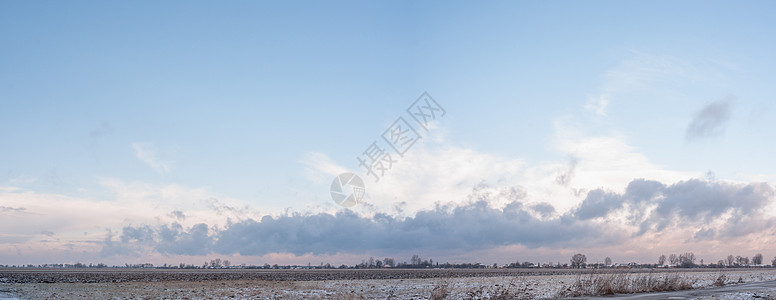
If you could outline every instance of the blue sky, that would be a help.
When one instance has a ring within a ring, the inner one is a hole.
[[[465,205],[474,184],[484,183],[495,190],[516,186],[532,197],[556,206],[558,216],[575,210],[594,188],[621,194],[631,180],[643,178],[669,185],[698,178],[734,184],[776,183],[774,152],[774,49],[774,4],[763,0],[743,3],[708,1],[656,2],[593,1],[589,2],[336,2],[105,2],[7,1],[0,4],[0,132],[0,185],[6,189],[0,200],[4,215],[25,212],[45,216],[22,202],[64,198],[63,207],[82,202],[114,205],[119,211],[140,205],[163,217],[176,210],[200,215],[200,219],[172,220],[116,215],[116,222],[92,222],[65,216],[59,233],[33,217],[28,223],[40,225],[36,232],[0,231],[0,263],[40,261],[40,231],[52,232],[61,245],[70,244],[82,253],[57,252],[62,259],[121,261],[142,258],[103,256],[86,244],[106,239],[106,229],[118,236],[126,226],[158,226],[179,221],[186,228],[201,222],[224,229],[226,217],[243,220],[287,212],[332,214],[341,210],[328,195],[329,179],[344,169],[362,174],[355,158],[424,92],[431,94],[448,113],[384,183],[368,183],[370,205],[352,209],[363,218],[378,212],[397,213],[393,204],[409,201],[417,204],[399,217],[434,208],[434,203]],[[526,250],[529,256],[565,257],[565,252],[582,245],[535,245],[552,250]],[[335,257],[390,252],[383,249],[341,249],[325,252]],[[564,187],[546,183],[568,166],[576,180]],[[231,217],[213,209],[212,199],[245,209]],[[485,256],[499,261],[503,247],[523,247],[531,243],[507,242]],[[275,259],[291,261],[304,254],[280,248],[268,253],[295,253]],[[458,259],[473,252],[438,253],[430,250],[429,254]],[[694,120],[705,126],[699,133],[687,133]],[[421,196],[408,186],[419,183],[425,187]],[[480,162],[494,165],[464,167],[461,162]],[[440,174],[463,174],[445,181]],[[596,221],[603,224],[618,218],[613,216]],[[591,252],[605,251],[586,245]]]

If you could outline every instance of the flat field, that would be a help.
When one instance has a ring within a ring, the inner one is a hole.
[[[0,269],[0,298],[41,299],[150,299],[325,299],[429,299],[435,297],[439,299],[546,299],[567,296],[580,289],[580,284],[597,280],[644,281],[664,282],[671,278],[679,278],[694,288],[704,290],[721,284],[726,287],[776,280],[776,269],[752,269],[620,270],[498,269],[441,269],[321,270],[243,270],[239,269],[195,270],[109,269]],[[776,294],[768,288],[761,288],[757,294],[734,292],[719,294],[717,298],[758,297],[769,298]]]

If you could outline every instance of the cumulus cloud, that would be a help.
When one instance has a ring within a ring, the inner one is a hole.
[[[518,158],[496,156],[448,144],[443,141],[437,144],[423,142],[416,145],[377,182],[366,180],[366,195],[364,201],[369,204],[351,208],[358,213],[398,212],[404,216],[412,216],[415,212],[431,208],[439,201],[462,203],[469,200],[466,196],[473,186],[483,183],[498,186],[514,186],[519,188],[523,194],[529,195],[528,202],[543,202],[552,203],[556,211],[562,214],[583,200],[587,192],[603,186],[616,190],[624,189],[632,178],[644,178],[671,183],[687,178],[698,177],[701,173],[688,173],[673,171],[651,163],[647,157],[626,143],[624,137],[612,136],[590,137],[575,131],[577,127],[560,122],[556,122],[556,148],[561,154],[568,157],[568,161],[561,162],[549,161],[530,163]],[[319,185],[321,191],[328,191],[332,179],[342,171],[350,171],[367,178],[362,169],[349,170],[338,166],[322,154],[316,154],[317,159],[305,160],[306,168],[313,183]],[[325,211],[332,213],[340,207],[327,198],[321,205],[329,204]]]
[[[166,254],[204,255],[209,253],[211,246],[213,237],[209,233],[209,226],[202,223],[193,225],[186,230],[179,223],[174,223],[170,225],[162,225],[159,229],[159,235],[160,239],[156,246],[156,250],[161,253]],[[151,233],[150,228],[145,228],[145,231]]]
[[[689,239],[696,241],[712,239],[728,240],[773,230],[774,218],[761,212],[774,198],[774,189],[766,183],[739,184],[695,179],[669,184],[636,178],[623,192],[608,192],[601,189],[590,191],[576,209],[558,215],[551,203],[527,203],[523,196],[514,196],[508,187],[495,193],[486,189],[475,189],[472,203],[439,205],[432,209],[422,210],[409,217],[400,217],[382,213],[364,217],[350,210],[342,210],[335,213],[293,214],[278,216],[265,216],[260,219],[246,219],[219,227],[200,223],[186,228],[175,222],[169,225],[125,227],[119,240],[129,248],[146,247],[163,254],[196,255],[215,253],[227,255],[258,256],[274,253],[311,254],[318,255],[367,252],[392,253],[406,251],[431,251],[439,254],[470,251],[517,245],[529,248],[549,247],[569,249],[623,244],[630,239],[642,238],[645,233],[673,234],[677,229],[700,228]],[[504,205],[494,206],[498,198],[512,199]],[[112,241],[105,247],[112,247],[117,243]]]
[[[163,175],[170,171],[170,162],[161,158],[158,153],[157,149],[153,143],[133,143],[132,146],[133,147],[135,156],[140,160],[148,165],[152,168],[158,173]]]
[[[539,203],[535,203],[528,206],[535,212],[541,216],[545,218],[550,217],[554,215],[556,211],[555,207],[548,203],[541,202]]]
[[[575,215],[580,219],[584,220],[607,216],[612,211],[620,208],[622,204],[622,201],[618,195],[613,193],[608,193],[600,189],[599,189],[588,192],[587,196],[576,211]]]
[[[154,229],[156,236],[152,247],[161,253],[199,255],[212,252],[221,254],[262,255],[273,253],[314,254],[330,254],[365,251],[378,251],[387,253],[408,250],[433,250],[438,252],[465,251],[517,244],[533,248],[543,246],[610,242],[620,237],[597,224],[575,220],[566,216],[543,220],[538,218],[520,202],[513,202],[500,209],[491,207],[484,200],[466,205],[451,207],[440,206],[432,210],[418,212],[415,216],[403,219],[379,213],[369,217],[363,217],[347,209],[333,214],[323,213],[308,215],[295,214],[278,217],[265,216],[260,220],[246,220],[232,224],[221,230],[212,230],[205,224],[198,224],[184,230],[179,224],[160,226]],[[131,248],[148,241],[134,238],[140,232],[147,232],[147,227],[126,227],[127,237],[122,234],[121,241]]]
[[[174,210],[176,211],[173,211],[169,214],[168,215],[179,220],[185,220],[186,216],[185,215],[182,211],[178,210]]]
[[[568,186],[573,178],[575,174],[575,170],[579,161],[577,158],[573,158],[569,160],[568,168],[556,177],[555,182],[560,185],[564,186]]]
[[[364,178],[366,187],[365,204],[354,208],[354,211],[370,213],[399,210],[409,215],[420,210],[432,208],[438,201],[451,202],[467,200],[466,196],[472,188],[482,182],[502,184],[512,182],[526,171],[521,160],[505,158],[478,152],[468,149],[450,146],[440,146],[418,143],[396,163],[376,182],[360,169],[348,170],[334,164],[328,159],[305,160],[312,178],[326,178],[318,181],[310,179],[314,183],[319,183],[327,190],[338,172],[349,171],[357,174]],[[339,208],[333,201],[329,200],[332,208]],[[433,132],[428,134],[433,137]]]
[[[639,229],[635,234],[639,235],[649,232],[661,232],[673,228],[703,228],[696,233],[696,238],[728,238],[748,235],[772,227],[774,220],[772,216],[765,215],[762,211],[774,200],[774,189],[766,183],[739,184],[693,179],[669,185],[649,180],[638,179],[632,181],[624,193],[606,192],[600,189],[591,191],[575,211],[573,215],[582,220],[615,216],[625,216],[630,224],[637,225]]]
[[[724,132],[731,115],[733,97],[731,96],[704,106],[695,116],[687,127],[685,136],[687,140],[693,140],[718,136]]]
[[[104,257],[114,256],[118,255],[125,256],[139,256],[140,252],[133,248],[137,247],[132,247],[127,243],[121,243],[115,242],[113,238],[115,235],[112,230],[107,230],[107,234],[104,240],[103,246],[100,251],[100,255]]]

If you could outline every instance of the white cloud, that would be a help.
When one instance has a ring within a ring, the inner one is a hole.
[[[38,181],[38,178],[35,177],[30,175],[19,175],[8,180],[7,184],[13,186],[25,186],[34,183]]]
[[[137,142],[131,144],[134,150],[135,156],[140,160],[148,165],[152,168],[158,173],[162,175],[170,172],[170,162],[166,160],[159,157],[158,151],[153,143],[145,143]]]
[[[133,251],[183,255],[203,255],[207,254],[263,256],[275,253],[290,253],[300,256],[368,252],[380,256],[412,251],[428,251],[441,256],[468,254],[477,250],[497,250],[501,246],[552,247],[555,251],[585,248],[596,250],[619,248],[615,253],[629,255],[645,255],[644,249],[634,249],[626,244],[652,245],[670,240],[675,247],[680,244],[684,251],[692,251],[701,245],[723,241],[734,244],[749,242],[743,249],[757,249],[763,245],[751,242],[750,237],[771,236],[776,226],[775,218],[762,214],[762,208],[772,202],[775,192],[768,184],[739,184],[693,179],[669,185],[656,181],[637,179],[630,182],[623,192],[591,191],[579,207],[562,214],[554,213],[551,205],[526,205],[524,194],[505,188],[497,195],[487,188],[478,188],[469,195],[475,201],[465,204],[441,205],[404,217],[396,217],[380,213],[360,216],[351,211],[341,210],[334,214],[322,213],[296,213],[282,216],[237,221],[215,231],[205,223],[182,227],[175,222],[156,226],[138,225],[124,227],[117,241],[106,242],[103,250],[113,253],[125,253],[127,248]],[[495,199],[503,199],[508,201],[502,208],[493,208],[489,203]],[[710,254],[708,250],[698,254]]]
[[[598,94],[600,95],[588,96],[588,100],[587,104],[583,107],[592,111],[598,115],[602,116],[606,116],[607,114],[606,110],[609,104],[609,96],[605,94]]]
[[[20,188],[12,186],[0,186],[0,192],[12,192],[20,190]]]
[[[452,145],[443,140],[437,143],[427,141],[416,145],[402,158],[377,182],[362,169],[348,170],[361,176],[366,183],[368,205],[353,208],[364,214],[383,212],[399,213],[398,206],[402,215],[410,215],[420,210],[433,208],[438,203],[454,203],[461,204],[471,200],[467,196],[476,188],[497,194],[505,188],[517,188],[529,202],[550,203],[562,212],[572,208],[584,198],[587,191],[600,188],[622,192],[631,180],[638,178],[654,180],[669,184],[688,179],[703,177],[703,172],[683,172],[665,169],[650,162],[646,156],[630,146],[622,136],[587,136],[558,121],[553,144],[562,160],[530,163],[518,158],[502,157]],[[328,185],[336,175],[348,169],[343,166],[338,166],[324,154],[316,153],[313,159],[304,160],[310,177]],[[508,198],[494,197],[491,205],[498,208],[508,202]],[[559,176],[566,176],[561,184],[557,181]],[[338,209],[333,204],[330,209]]]
[[[140,182],[130,182],[114,178],[100,178],[99,183],[115,198],[112,202],[116,205],[138,207],[147,207],[151,216],[169,216],[172,211],[181,211],[186,214],[185,224],[192,224],[203,222],[219,226],[225,224],[226,218],[231,218],[236,220],[258,216],[258,212],[247,208],[248,204],[242,200],[219,196],[204,188],[198,187],[189,187],[178,184],[169,184],[159,185]]]
[[[357,214],[371,219],[375,212],[389,213],[399,223],[404,217],[425,218],[443,214],[445,205],[473,209],[472,201],[485,200],[491,208],[502,209],[516,200],[524,205],[520,212],[537,224],[551,224],[555,218],[574,211],[587,196],[587,192],[598,188],[623,194],[627,185],[637,178],[657,180],[666,185],[704,175],[667,170],[655,165],[619,136],[587,136],[557,123],[554,146],[563,158],[557,161],[530,163],[514,158],[501,157],[451,145],[442,139],[437,143],[421,143],[409,151],[378,183],[362,174],[367,181],[368,204],[354,208]],[[220,198],[203,188],[193,188],[175,184],[157,185],[140,182],[129,182],[113,178],[103,178],[98,182],[111,193],[113,201],[95,200],[29,192],[15,188],[4,188],[0,196],[11,207],[24,209],[5,212],[10,218],[0,218],[0,227],[8,228],[12,235],[0,237],[5,241],[0,247],[0,257],[11,257],[21,248],[48,249],[57,253],[91,253],[90,262],[101,252],[119,254],[109,247],[126,245],[122,238],[130,238],[130,246],[148,230],[177,229],[177,242],[184,242],[191,247],[217,241],[226,248],[226,240],[220,241],[221,233],[232,227],[228,224],[249,225],[265,216],[238,199]],[[305,160],[311,181],[324,186],[321,192],[326,193],[331,178],[348,169],[338,165],[325,155],[317,152]],[[666,241],[682,243],[696,232],[682,229],[671,233],[647,233],[629,240],[645,244]],[[132,261],[131,251],[159,261],[181,254],[177,252],[156,253],[157,248],[130,247],[127,253],[114,257],[120,261]],[[627,221],[612,214],[609,219],[588,221],[589,226],[611,225],[623,230],[629,229]],[[305,219],[313,213],[294,207],[294,214],[274,213],[290,220]],[[540,203],[548,203],[556,210],[545,215],[534,209]],[[267,245],[263,251],[244,253],[248,255],[290,255],[275,252]],[[570,163],[574,171],[560,185],[556,180],[560,174],[569,174]],[[311,256],[298,249],[287,260]],[[328,197],[328,211],[340,210]],[[691,245],[705,245],[715,241],[697,241]],[[175,210],[185,214],[185,219],[176,217]],[[564,246],[553,250],[563,256]],[[41,232],[53,231],[54,236],[43,236]],[[357,252],[375,250],[370,248],[357,248]],[[104,242],[109,231],[112,243]],[[590,248],[594,254],[603,248]],[[192,258],[202,253],[191,252]],[[643,255],[635,252],[623,255]],[[441,212],[434,207],[441,204]],[[483,249],[484,256],[491,250]],[[35,250],[38,256],[44,250]],[[534,246],[543,244],[535,241]]]
[[[332,182],[333,178],[340,174],[348,171],[348,169],[333,162],[330,157],[322,153],[316,152],[311,152],[306,155],[306,157],[300,161],[307,166],[305,169],[305,177],[312,182],[318,184],[329,184]]]
[[[199,223],[206,223],[215,229],[225,227],[229,222],[262,217],[259,213],[240,200],[215,195],[204,188],[192,188],[176,184],[156,185],[139,182],[129,182],[113,178],[101,178],[98,183],[108,192],[96,198],[70,196],[32,191],[17,187],[7,186],[0,188],[0,227],[5,232],[0,235],[0,260],[12,257],[30,259],[23,262],[47,263],[56,261],[85,260],[92,262],[102,260],[98,254],[108,232],[121,232],[125,226],[142,224],[147,225],[166,224],[176,222],[187,228]],[[186,218],[179,218],[178,214],[185,214]],[[126,257],[116,263],[126,261]],[[16,255],[21,250],[21,256]]]

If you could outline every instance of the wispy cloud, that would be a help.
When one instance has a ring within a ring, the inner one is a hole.
[[[607,108],[609,104],[609,97],[606,93],[593,96],[588,96],[588,101],[585,105],[584,108],[594,112],[595,113],[600,116],[607,116]]]
[[[113,130],[108,122],[102,122],[91,131],[90,130],[89,136],[93,138],[96,138],[111,134]]]
[[[22,212],[27,209],[23,207],[21,207],[16,208],[12,207],[0,206],[0,212]]]
[[[597,91],[588,95],[584,108],[600,116],[608,116],[609,107],[615,104],[630,101],[646,94],[657,97],[674,97],[677,93],[676,82],[684,83],[707,82],[723,77],[721,69],[725,70],[724,62],[710,61],[699,59],[687,59],[664,55],[656,55],[634,51],[631,57],[620,62],[605,72],[602,78],[602,82]]]
[[[693,140],[718,136],[723,134],[732,113],[732,103],[735,97],[729,96],[725,98],[711,103],[703,107],[695,116],[686,129],[686,134],[685,136],[687,140]]]
[[[135,156],[140,160],[148,165],[152,168],[158,173],[162,175],[170,172],[170,162],[166,160],[161,158],[154,144],[152,143],[147,143],[137,142],[132,144],[132,148],[134,149]]]

